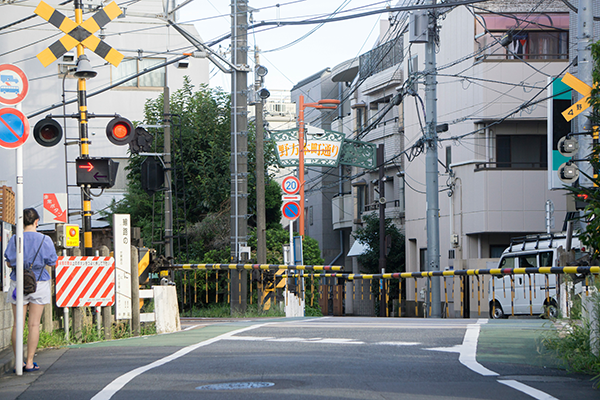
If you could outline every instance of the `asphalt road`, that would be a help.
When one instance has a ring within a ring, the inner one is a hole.
[[[179,333],[77,346],[66,349],[41,351],[37,359],[43,371],[18,377],[10,373],[0,379],[0,398],[5,399],[164,399],[486,399],[600,399],[600,391],[593,389],[588,376],[572,376],[557,367],[557,361],[548,354],[538,354],[539,337],[551,327],[551,323],[537,320],[490,321],[486,320],[325,317],[319,318],[253,320],[232,322],[199,320],[185,321],[188,330]]]

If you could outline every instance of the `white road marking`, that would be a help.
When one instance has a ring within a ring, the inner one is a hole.
[[[224,339],[236,334],[268,325],[268,323],[263,324],[259,324],[226,333],[216,337],[186,347],[170,355],[144,366],[135,369],[117,378],[106,386],[91,399],[93,400],[108,400],[128,383],[141,374],[175,360],[201,347],[206,346]]]
[[[429,348],[426,350],[459,353],[459,362],[478,374],[485,376],[498,376],[499,374],[484,367],[476,361],[476,354],[478,338],[480,331],[480,325],[483,323],[487,323],[487,320],[479,319],[476,324],[471,324],[467,325],[467,329],[462,344],[451,347]]]
[[[515,380],[504,380],[498,379],[498,382],[513,388],[526,394],[536,399],[541,400],[558,400],[558,399],[546,393],[519,382]]]
[[[459,352],[459,361],[468,368],[477,373],[484,376],[498,376],[499,374],[484,367],[476,361],[476,353],[481,325],[487,323],[488,319],[478,319],[477,323],[467,325],[467,329],[462,344],[457,346],[442,348],[430,348],[426,350],[450,352]],[[559,400],[554,397],[546,393],[514,380],[507,380],[497,379],[497,381],[512,388],[539,400]]]
[[[135,369],[115,379],[94,396],[91,400],[108,400],[128,383],[145,372],[175,360],[199,348],[224,340],[270,341],[287,342],[322,343],[333,344],[360,344],[393,345],[400,346],[419,345],[419,342],[383,342],[367,343],[351,339],[293,338],[284,338],[241,336],[234,336],[240,333],[270,325],[278,325],[277,321],[269,323],[259,324],[229,332],[207,340],[186,347],[170,355],[144,366]],[[468,324],[462,344],[451,347],[429,348],[425,350],[459,353],[459,361],[464,365],[475,372],[485,376],[498,376],[499,374],[484,367],[476,361],[476,353],[481,324],[487,323],[488,319],[479,319],[476,324]],[[539,400],[559,400],[544,392],[514,380],[507,380],[500,379],[496,381]],[[290,324],[296,321],[289,321]]]
[[[375,342],[369,343],[353,339],[339,338],[310,338],[288,337],[275,338],[273,337],[243,336],[236,335],[224,338],[222,340],[239,341],[254,341],[277,342],[309,343],[332,344],[344,344],[367,345],[377,345],[400,346],[414,346],[422,344],[417,342],[399,342],[401,341]]]

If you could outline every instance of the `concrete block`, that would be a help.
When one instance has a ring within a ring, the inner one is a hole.
[[[175,286],[153,286],[154,296],[155,318],[157,334],[180,331],[181,329],[176,290]]]

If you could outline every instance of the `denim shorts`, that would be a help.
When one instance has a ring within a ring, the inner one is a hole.
[[[30,294],[23,297],[23,304],[26,305],[30,303],[43,305],[51,303],[51,299],[50,280],[45,281],[37,281],[37,288],[36,292]],[[12,304],[16,304],[16,299],[13,299],[13,293],[16,288],[16,281],[11,280],[9,290],[7,294],[7,302]]]

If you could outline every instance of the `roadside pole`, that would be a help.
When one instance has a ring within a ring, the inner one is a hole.
[[[23,217],[23,150],[21,145],[16,150],[16,168],[17,172],[16,177],[17,186],[16,191],[16,212],[17,216],[16,221],[16,229],[17,233],[16,238],[16,259],[17,263],[16,268],[16,324],[15,365],[15,371],[17,375],[23,375],[23,334],[24,330],[23,289],[23,238],[24,234]]]
[[[428,29],[429,31],[425,57],[425,101],[427,129],[426,134],[426,190],[427,212],[427,271],[439,271],[440,254],[439,245],[439,207],[438,184],[438,141],[436,127],[437,123],[436,94],[436,61],[435,44],[437,17],[433,9],[429,17]],[[441,318],[440,289],[440,277],[431,277],[431,317]],[[429,0],[428,4],[435,4],[436,0]]]

